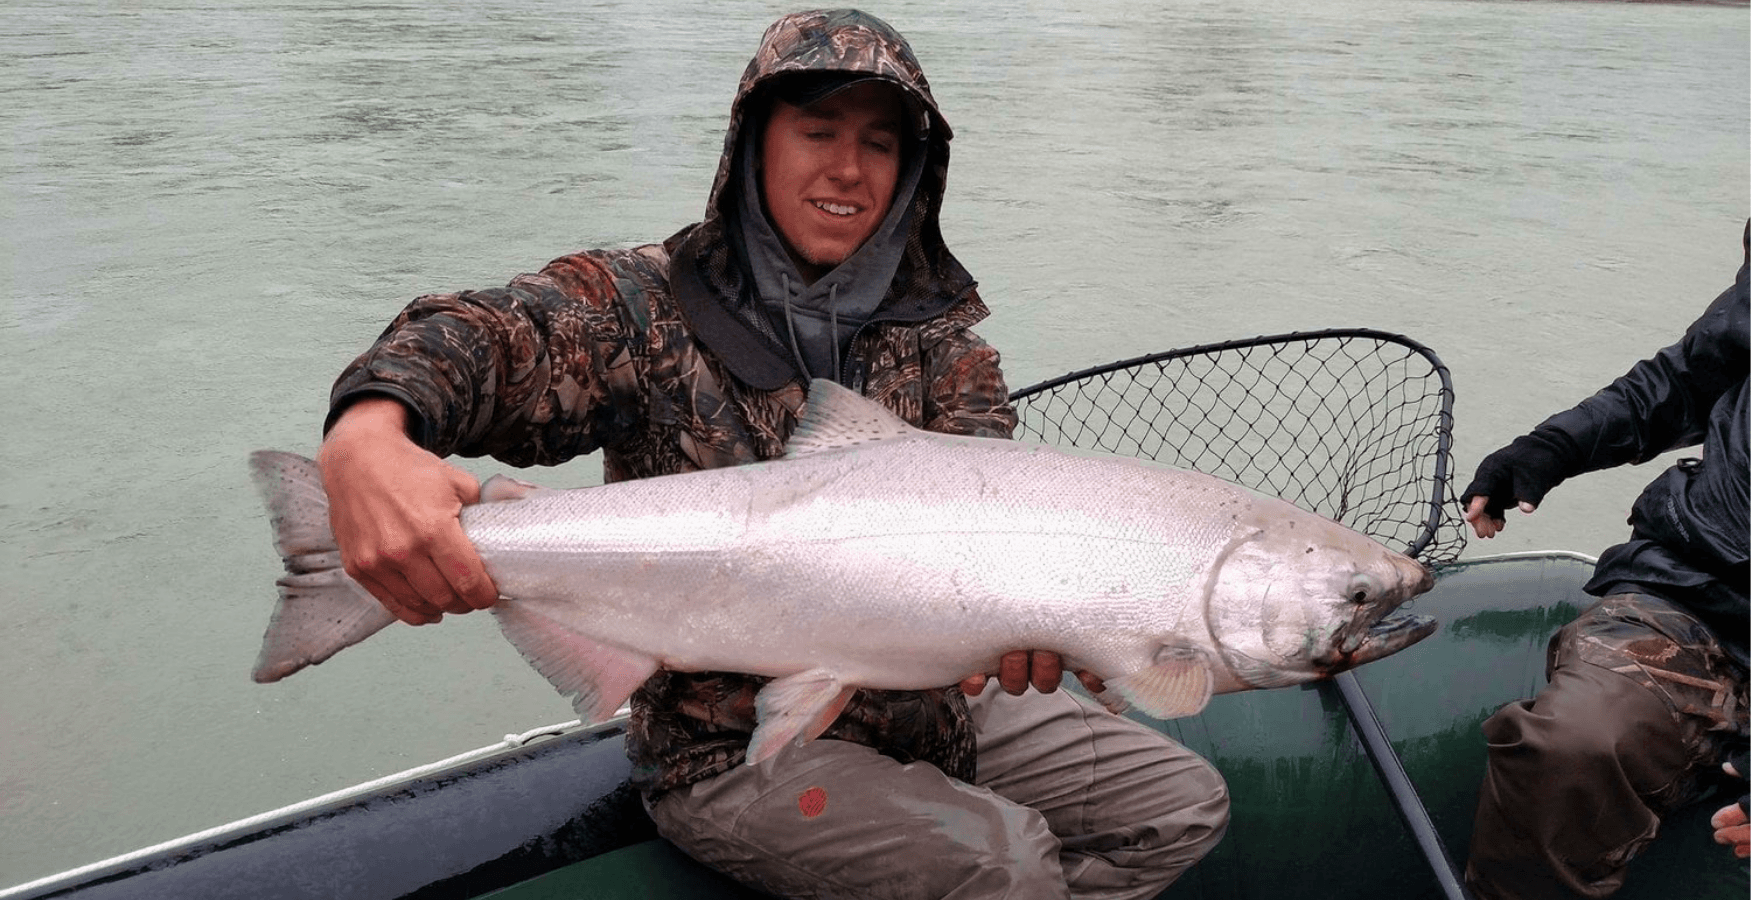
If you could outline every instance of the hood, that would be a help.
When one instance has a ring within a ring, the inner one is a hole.
[[[798,73],[843,72],[884,79],[902,89],[920,113],[927,136],[916,189],[905,211],[904,237],[895,274],[870,318],[883,321],[919,322],[941,313],[975,283],[946,247],[939,226],[952,135],[908,42],[884,21],[857,10],[806,11],[786,16],[769,27],[744,73],[733,102],[721,159],[702,221],[671,238],[671,281],[679,305],[696,333],[743,382],[771,391],[801,378],[791,343],[781,340],[750,286],[753,276],[728,237],[728,223],[736,221],[743,192],[741,162],[751,113],[764,109],[773,80]]]
[[[730,198],[742,130],[752,108],[759,108],[764,88],[777,78],[796,73],[850,72],[881,78],[901,88],[924,111],[929,127],[926,174],[919,193],[930,199],[926,220],[937,238],[938,214],[944,193],[951,129],[938,107],[919,64],[906,40],[885,22],[855,9],[805,12],[785,16],[769,27],[742,77],[731,109],[731,118],[703,224],[723,218]]]

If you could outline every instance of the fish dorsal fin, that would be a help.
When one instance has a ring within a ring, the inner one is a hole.
[[[1202,648],[1186,645],[1166,644],[1157,651],[1154,664],[1119,678],[1107,679],[1105,694],[1115,692],[1130,706],[1158,719],[1170,719],[1199,713],[1206,706],[1213,694],[1213,679],[1210,653]],[[1117,705],[1110,702],[1105,702],[1113,711]]]
[[[786,444],[786,457],[792,458],[912,435],[918,430],[880,404],[834,382],[817,378],[811,382],[808,398],[799,424]]]

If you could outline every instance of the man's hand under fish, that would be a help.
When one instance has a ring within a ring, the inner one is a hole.
[[[1064,672],[1060,655],[1052,651],[1042,650],[1020,650],[1007,653],[1001,658],[998,672],[972,674],[959,684],[966,696],[977,696],[984,690],[988,679],[997,677],[1003,690],[1014,696],[1023,694],[1026,688],[1033,686],[1041,693],[1050,693],[1058,688]],[[1083,686],[1093,694],[1101,694],[1104,689],[1104,681],[1089,672],[1080,671],[1075,674]]]
[[[458,516],[463,507],[480,501],[480,487],[475,477],[435,456],[406,437],[408,411],[400,401],[387,397],[363,399],[348,408],[328,433],[319,455],[325,490],[331,500],[330,517],[347,572],[399,620],[414,625],[438,623],[443,613],[459,614],[490,607],[499,596],[475,548],[464,533]],[[978,696],[993,677],[1014,697],[1032,686],[1044,694],[1058,689],[1064,672],[1059,654],[1043,650],[1018,650],[1003,655],[997,672],[973,673],[959,684],[966,696]],[[1091,693],[1102,693],[1103,681],[1083,670],[1076,675]]]

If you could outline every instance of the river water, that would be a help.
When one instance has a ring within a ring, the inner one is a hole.
[[[426,291],[492,286],[572,249],[658,240],[700,216],[734,85],[764,26],[788,6],[615,0],[134,2],[20,2],[0,22],[0,485],[0,888],[573,718],[570,708],[479,619],[391,632],[287,683],[257,687],[248,678],[279,570],[243,458],[257,447],[313,451],[331,379],[408,299]],[[971,2],[956,6],[899,0],[867,6],[910,36],[957,135],[943,230],[995,311],[981,332],[1001,349],[1014,387],[1104,361],[1195,343],[1300,329],[1366,325],[1406,333],[1432,346],[1453,370],[1461,470],[1551,412],[1569,406],[1676,336],[1733,277],[1749,207],[1750,13],[1747,5],[1436,0],[1193,0],[1168,4]],[[1559,546],[1594,553],[1624,536],[1625,510],[1658,465],[1582,478],[1555,491],[1542,511],[1465,554]],[[562,487],[596,480],[594,459],[534,477]]]

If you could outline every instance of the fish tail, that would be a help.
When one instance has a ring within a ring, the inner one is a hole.
[[[298,455],[275,451],[257,451],[250,455],[250,470],[270,515],[275,547],[281,555],[287,574],[278,580],[279,595],[252,676],[257,683],[275,682],[307,666],[323,662],[342,649],[359,642],[395,620],[393,615],[345,572],[329,521],[329,505],[316,462]]]

